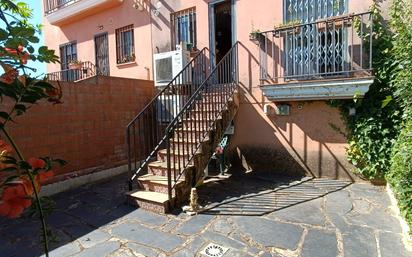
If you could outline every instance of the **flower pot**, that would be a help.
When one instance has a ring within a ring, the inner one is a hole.
[[[69,69],[81,69],[82,67],[82,63],[69,63]]]

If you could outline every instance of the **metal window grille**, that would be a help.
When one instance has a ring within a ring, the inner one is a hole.
[[[133,24],[118,29],[117,28],[115,32],[116,36],[116,54],[117,64],[125,63],[135,61],[134,40],[134,35]]]
[[[76,71],[72,70],[69,70],[69,65],[72,61],[77,60],[77,42],[68,42],[70,43],[63,44],[59,46],[60,54],[61,70],[66,72],[62,73],[63,79],[64,80],[72,80],[72,81],[76,80],[78,75]]]
[[[176,46],[182,42],[187,44],[191,47],[196,48],[197,41],[196,37],[196,8],[192,7],[178,12],[172,13],[170,17],[171,21],[171,46],[172,50],[176,50]]]
[[[300,27],[300,30],[294,33],[290,33],[285,38],[285,61],[287,62],[285,71],[286,75],[292,77],[315,72],[336,72],[342,71],[346,62],[344,53],[347,47],[347,29],[343,27],[334,27],[327,29],[318,29],[315,24]],[[342,15],[347,12],[347,0],[284,0],[284,23],[299,23],[304,24],[328,18]]]

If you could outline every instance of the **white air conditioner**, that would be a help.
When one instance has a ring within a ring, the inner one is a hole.
[[[155,86],[161,87],[169,84],[179,73],[187,64],[190,60],[190,53],[185,50],[178,50],[162,53],[154,54],[154,74]],[[190,76],[191,76],[190,72],[185,74],[185,78],[183,75],[179,82],[182,83],[186,83],[182,80],[190,80]]]
[[[188,96],[184,95],[160,95],[157,101],[157,120],[160,122],[171,122],[181,110],[186,102]]]

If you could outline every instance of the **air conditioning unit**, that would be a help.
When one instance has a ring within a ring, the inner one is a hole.
[[[173,51],[155,54],[154,55],[154,72],[155,86],[160,87],[168,85],[172,80],[172,79],[178,75],[181,70],[185,67],[190,60],[190,53],[183,49]],[[181,77],[180,83],[185,83],[192,78],[190,78],[191,74],[185,73],[186,78]]]
[[[157,114],[157,120],[162,123],[167,123],[172,121],[177,115],[181,110],[186,102],[187,98],[187,95],[160,95],[157,101],[157,111],[156,116]]]

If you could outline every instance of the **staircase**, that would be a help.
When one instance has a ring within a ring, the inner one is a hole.
[[[154,97],[150,103],[130,122],[127,128],[128,166],[130,176],[128,198],[129,202],[145,209],[160,213],[165,213],[180,205],[188,200],[191,188],[204,178],[204,170],[225,130],[230,124],[238,108],[237,92],[238,78],[238,44],[237,42],[215,67],[210,68],[210,54],[207,48],[202,49],[168,85]]]

